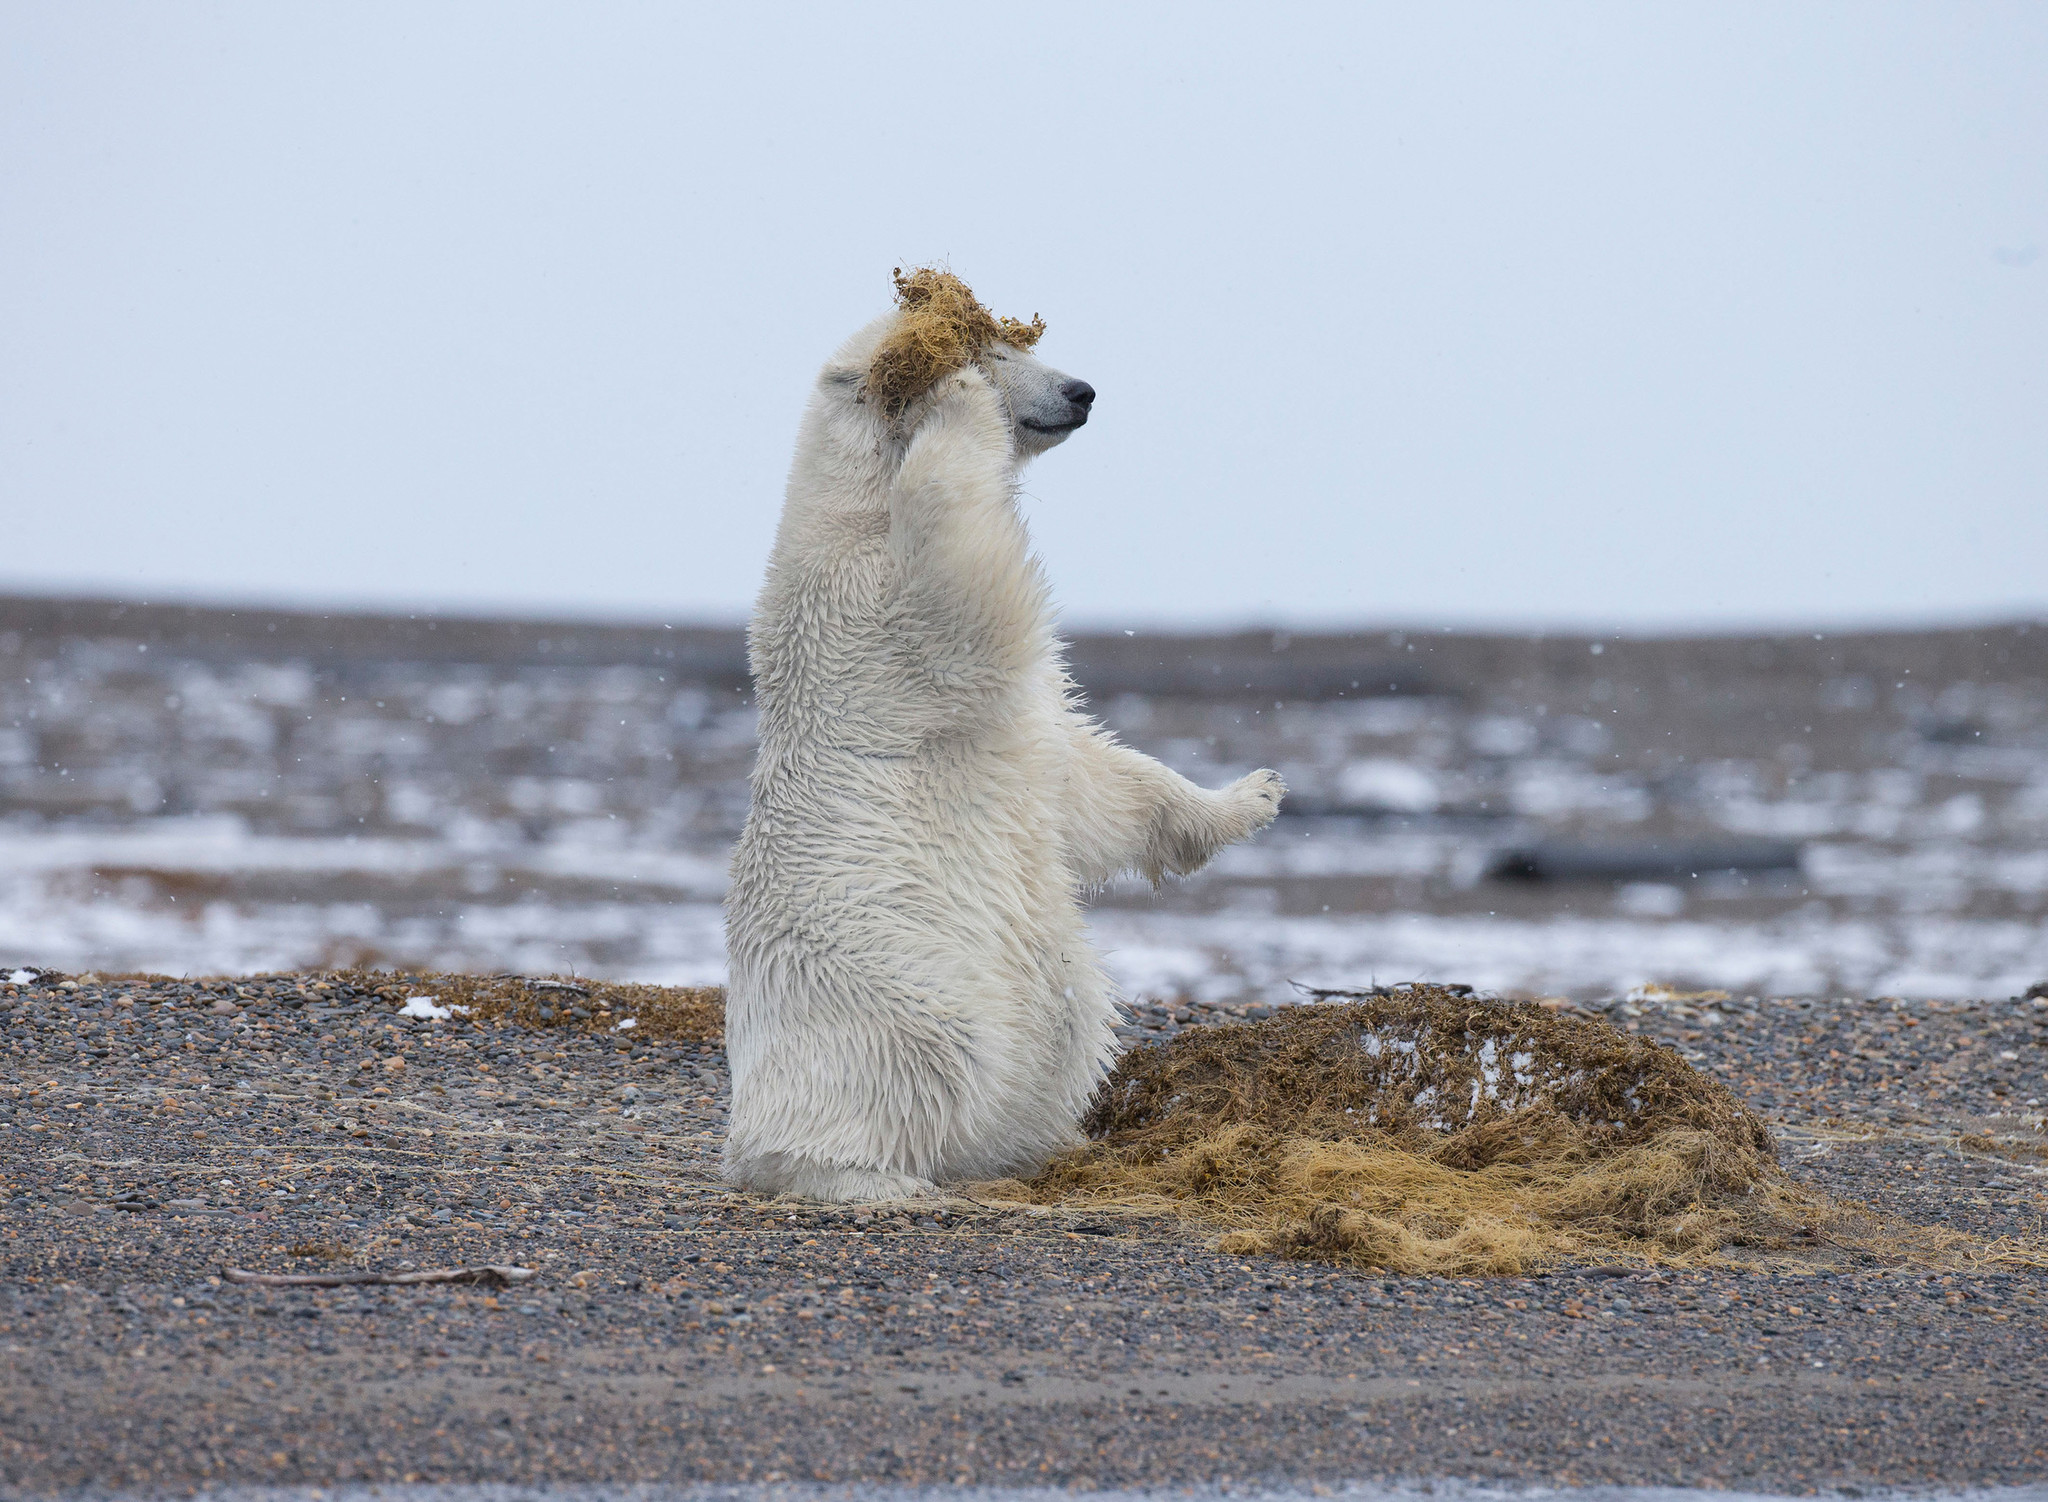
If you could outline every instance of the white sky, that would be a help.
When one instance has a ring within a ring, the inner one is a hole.
[[[446,4],[8,4],[0,9],[0,589],[707,618],[739,616],[757,586],[800,404],[824,355],[885,303],[891,265],[944,258],[1000,312],[1047,317],[1043,356],[1100,389],[1096,423],[1030,471],[1031,517],[1070,620],[1573,623],[1634,627],[1981,618],[2048,611],[2048,6],[1944,4],[1370,6]]]

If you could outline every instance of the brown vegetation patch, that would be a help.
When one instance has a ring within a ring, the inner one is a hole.
[[[324,1260],[347,1260],[355,1255],[354,1248],[345,1244],[324,1240],[301,1240],[285,1246],[284,1251],[286,1256]]]
[[[872,359],[864,387],[892,421],[941,377],[966,367],[991,345],[1002,343],[1024,351],[1034,346],[1045,331],[1044,321],[1036,316],[1028,323],[992,314],[957,275],[927,266],[905,273],[899,268],[892,272],[899,312],[896,326]]]
[[[2048,1140],[2028,1140],[2005,1136],[1994,1136],[1988,1133],[1968,1134],[1959,1138],[1959,1146],[1972,1153],[1999,1158],[2015,1162],[2048,1162]]]
[[[1831,1206],[1798,1190],[1780,1172],[1769,1130],[1728,1091],[1665,1047],[1619,1032],[1603,1021],[1418,986],[1287,1009],[1269,1020],[1198,1030],[1125,1054],[1083,1123],[1092,1141],[1006,1191],[1035,1202],[1178,1209],[1227,1228],[1223,1249],[1353,1263],[1402,1272],[1512,1273],[1574,1256],[1653,1261],[1698,1260],[1733,1244],[1782,1248],[1815,1240],[1842,1218]]]
[[[138,866],[100,865],[90,871],[90,884],[97,892],[112,887],[121,888],[125,895],[154,901],[181,900],[191,905],[230,895],[236,880],[230,875]]]
[[[366,990],[397,1005],[413,995],[433,995],[439,1005],[459,1009],[473,1022],[505,1024],[594,1035],[620,1035],[647,1042],[716,1043],[723,1038],[723,990],[716,987],[667,987],[570,977],[480,976],[449,974],[426,974],[395,979],[379,972],[342,972],[327,979]],[[630,1020],[634,1026],[621,1032],[620,1024]]]
[[[668,987],[563,976],[474,975],[360,966],[316,971],[184,979],[144,972],[68,975],[52,970],[36,970],[39,985],[56,985],[66,980],[106,989],[124,985],[195,989],[200,996],[244,1003],[281,1003],[289,1007],[370,999],[401,1008],[412,997],[428,997],[477,1023],[519,1026],[660,1043],[717,1044],[723,1041],[723,987]],[[631,1019],[633,1027],[621,1030],[619,1025]]]

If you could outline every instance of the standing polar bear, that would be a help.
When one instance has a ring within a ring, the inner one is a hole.
[[[778,534],[749,632],[761,736],[749,817],[735,853],[728,906],[727,1044],[734,1087],[723,1174],[756,1190],[833,1201],[897,1199],[931,1191],[937,1182],[1027,1173],[1077,1138],[1077,1120],[1113,1056],[1116,995],[1088,943],[1079,896],[1122,872],[1189,873],[1271,822],[1285,789],[1271,770],[1210,792],[1118,742],[1079,711],[1053,629],[1046,581],[1017,508],[1018,469],[1086,422],[1095,393],[1028,354],[1044,325],[995,319],[947,272],[898,274],[898,308],[853,336],[823,369],[801,425]]]

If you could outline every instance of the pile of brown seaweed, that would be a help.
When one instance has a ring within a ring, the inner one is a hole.
[[[1733,1244],[1780,1248],[1817,1235],[1833,1207],[1796,1189],[1780,1171],[1769,1131],[1730,1092],[1664,1047],[1615,1030],[1604,1021],[1416,985],[1285,1009],[1268,1020],[1201,1029],[1125,1054],[1083,1122],[1091,1141],[1005,1193],[1034,1202],[1180,1211],[1225,1228],[1224,1250],[1350,1262],[1400,1272],[1510,1273],[1573,1257],[1693,1261]]]
[[[956,275],[930,266],[906,273],[899,268],[892,273],[900,312],[895,327],[872,358],[864,389],[892,421],[940,378],[973,362],[990,346],[1001,343],[1025,351],[1034,346],[1045,331],[1045,323],[1035,316],[1029,323],[994,316]]]

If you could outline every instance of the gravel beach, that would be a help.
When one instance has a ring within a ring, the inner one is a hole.
[[[401,1016],[421,977],[306,974],[209,983],[121,979],[0,971],[1,1093],[0,1481],[10,1493],[379,1482],[854,1482],[1106,1486],[1446,1477],[1533,1483],[1701,1485],[1759,1490],[2023,1483],[2048,1478],[2048,1154],[2048,1001],[1765,1000],[1648,994],[1598,1004],[1618,1024],[1672,1043],[1765,1115],[1800,1180],[1969,1237],[1976,1250],[1939,1266],[1889,1265],[1820,1247],[1717,1270],[1644,1272],[1591,1266],[1504,1280],[1402,1278],[1218,1254],[1199,1228],[951,1202],[894,1213],[806,1208],[731,1193],[713,1174],[726,1079],[718,1043],[602,1030],[602,986],[560,997],[559,1026]],[[222,1281],[223,1268],[330,1274],[483,1265],[533,1269],[515,1284],[264,1288]],[[1250,1010],[1159,1003],[1134,1015],[1133,1040]]]

